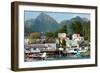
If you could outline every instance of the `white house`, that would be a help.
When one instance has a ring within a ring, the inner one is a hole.
[[[79,41],[84,41],[84,37],[81,37],[80,34],[73,34],[72,36],[72,40]]]
[[[58,38],[66,38],[66,33],[58,33]]]
[[[28,38],[24,38],[24,43],[27,44],[28,44],[30,40]]]

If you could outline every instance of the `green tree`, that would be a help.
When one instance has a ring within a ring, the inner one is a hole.
[[[61,26],[63,27],[59,29],[58,32],[61,33],[67,33],[65,34],[69,33],[67,31],[67,25],[63,25],[65,26]]]
[[[84,39],[90,41],[90,22],[88,21],[84,21],[83,24],[82,28],[83,26],[83,33]]]
[[[65,48],[62,50],[66,50],[66,42],[64,38],[62,41],[62,48]]]
[[[30,39],[36,39],[40,38],[40,33],[36,32],[30,34]]]
[[[54,36],[54,33],[52,32],[48,32],[44,34],[47,35],[45,36],[50,38]]]
[[[71,28],[73,33],[77,33],[82,34],[82,26],[80,21],[72,21]]]
[[[52,38],[50,37],[54,38],[57,38],[58,37],[58,33],[67,33],[65,34],[69,33],[67,31],[67,26],[65,25],[63,26],[56,31],[54,32],[47,32],[45,33],[46,37]]]

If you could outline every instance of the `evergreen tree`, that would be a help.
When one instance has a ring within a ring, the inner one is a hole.
[[[72,32],[75,33],[82,34],[82,26],[80,21],[72,21],[71,28],[72,28]]]

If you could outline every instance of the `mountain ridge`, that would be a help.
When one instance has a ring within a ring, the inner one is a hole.
[[[25,33],[27,33],[27,32],[53,32],[62,27],[63,25],[66,25],[69,33],[70,32],[71,33],[72,32],[70,27],[73,21],[78,21],[82,23],[82,22],[87,20],[88,21],[88,19],[87,18],[85,18],[84,19],[79,16],[73,17],[72,19],[69,20],[64,20],[59,23],[53,18],[50,16],[48,14],[44,13],[43,12],[38,15],[36,18],[36,19],[32,19],[25,21],[25,26],[24,27],[25,27]],[[28,31],[26,32],[26,31]],[[30,27],[29,26],[30,26]],[[29,27],[29,28],[28,28]]]

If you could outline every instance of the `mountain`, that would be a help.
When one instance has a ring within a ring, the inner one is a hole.
[[[89,20],[86,18],[82,18],[78,16],[75,17],[69,20],[65,20],[61,21],[59,25],[60,25],[61,28],[63,25],[66,25],[67,27],[68,34],[72,34],[72,28],[71,27],[72,23],[74,23],[76,21],[80,22],[82,26],[83,24],[84,26],[84,22],[88,22]]]
[[[67,28],[68,34],[72,34],[72,27],[71,29],[72,22],[73,24],[76,20],[77,21],[81,23],[82,26],[84,21],[88,22],[89,20],[86,18],[82,18],[78,16],[75,17],[69,20],[64,20],[59,23],[53,18],[47,14],[42,12],[43,13],[41,13],[34,19],[27,20],[23,23],[25,23],[24,26],[25,32],[26,34],[30,32],[53,32],[61,28],[65,25],[67,26]]]
[[[83,21],[87,21],[88,23],[89,19],[85,18],[83,18]]]
[[[24,23],[24,28],[25,30],[24,31],[26,34],[32,32],[32,26],[34,25],[34,21],[36,20],[32,19],[28,19],[30,20],[26,20]]]
[[[77,21],[82,22],[83,20],[81,17],[77,16],[73,18],[72,17],[71,21]]]
[[[53,18],[48,15],[44,13],[40,13],[39,17],[38,15],[34,22],[34,25],[32,25],[32,31],[35,32],[49,32],[56,31],[58,29],[58,25],[57,21],[53,19]]]

